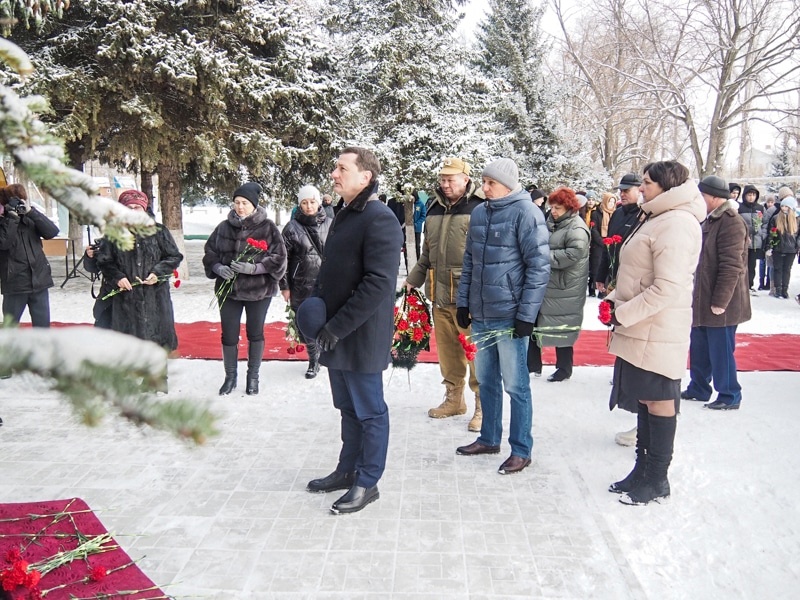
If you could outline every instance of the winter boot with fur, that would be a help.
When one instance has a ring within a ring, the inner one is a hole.
[[[248,364],[246,390],[246,395],[255,395],[259,393],[259,373],[263,355],[265,344],[263,340],[256,342],[250,342],[248,349]]]
[[[225,379],[219,391],[219,395],[229,395],[237,386],[237,372],[238,350],[238,346],[229,346],[223,345],[222,350],[225,373]]]
[[[668,417],[649,415],[650,431],[650,444],[648,449],[646,470],[643,480],[629,492],[620,497],[620,502],[629,505],[646,505],[652,501],[661,502],[669,498],[670,494],[670,487],[667,477],[668,469],[672,459],[677,416]]]
[[[428,414],[430,418],[444,418],[466,414],[466,405],[463,392],[464,390],[463,385],[458,387],[452,386],[446,384],[447,389],[445,395],[444,400],[437,408],[433,408],[429,410]]]
[[[320,353],[317,347],[314,343],[307,343],[306,347],[308,352],[309,360],[308,368],[305,374],[305,379],[312,379],[316,377],[320,369],[319,360]]]
[[[621,494],[628,493],[641,483],[645,477],[648,456],[647,456],[649,444],[649,413],[646,405],[640,403],[637,418],[636,439],[636,461],[633,470],[623,480],[612,483],[608,488],[609,492]]]
[[[475,432],[480,432],[482,424],[482,411],[479,393],[475,393],[475,411],[473,416],[468,425],[468,431]]]

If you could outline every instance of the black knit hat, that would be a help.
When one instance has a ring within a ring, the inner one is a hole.
[[[248,182],[237,188],[233,193],[233,198],[242,197],[253,203],[254,207],[258,207],[259,203],[259,199],[262,189],[258,183],[254,182]]]
[[[716,176],[707,176],[699,182],[698,187],[700,191],[714,197],[729,199],[731,194],[727,182],[723,179]]]

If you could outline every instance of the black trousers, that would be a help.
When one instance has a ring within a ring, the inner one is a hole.
[[[14,323],[18,324],[27,305],[29,311],[31,322],[33,327],[50,327],[50,317],[49,294],[48,288],[38,292],[15,294],[3,294],[2,309],[4,317],[11,317]]]
[[[749,288],[754,288],[754,284],[756,272],[756,267],[758,255],[760,251],[752,249],[748,249],[748,278]]]
[[[796,256],[794,253],[787,253],[773,252],[773,275],[772,277],[776,295],[787,295],[791,272],[794,260]]]
[[[220,310],[220,316],[222,328],[222,346],[234,346],[238,345],[242,312],[246,312],[246,334],[249,342],[259,342],[264,340],[264,324],[267,312],[271,302],[271,297],[256,301],[240,301],[227,298]]]
[[[556,347],[556,368],[561,370],[571,376],[573,369],[573,347]],[[528,347],[528,353],[527,360],[529,373],[534,372],[541,373],[543,365],[541,348],[533,338]]]

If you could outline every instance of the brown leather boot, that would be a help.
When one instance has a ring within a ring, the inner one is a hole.
[[[449,387],[448,385],[444,400],[437,408],[433,408],[428,411],[429,418],[444,418],[466,414],[466,405],[463,392],[463,386],[457,387]]]
[[[480,432],[482,423],[482,411],[481,406],[480,397],[479,393],[475,393],[475,411],[473,416],[468,425],[468,431],[475,432]]]

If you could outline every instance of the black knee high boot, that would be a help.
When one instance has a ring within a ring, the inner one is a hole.
[[[246,389],[246,394],[251,395],[256,395],[259,391],[259,373],[263,355],[265,344],[263,340],[258,342],[250,342],[248,349],[248,365]]]
[[[306,346],[309,357],[309,361],[308,368],[305,374],[305,379],[312,379],[316,377],[320,369],[319,360],[320,352],[315,343],[309,341]]]
[[[238,346],[229,346],[223,345],[222,348],[224,368],[225,370],[225,379],[219,391],[219,395],[228,395],[237,387],[237,372],[238,350]]]
[[[653,415],[649,415],[650,433],[650,444],[647,455],[647,464],[644,478],[639,485],[620,498],[620,502],[631,505],[645,505],[652,501],[658,502],[667,499],[670,495],[670,487],[667,477],[667,473],[672,459],[677,420],[677,416],[666,417]]]
[[[610,492],[622,494],[629,492],[641,483],[645,475],[647,464],[647,453],[650,442],[649,413],[646,405],[640,403],[638,407],[637,422],[636,459],[633,470],[622,480],[611,484],[609,487]]]

